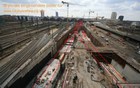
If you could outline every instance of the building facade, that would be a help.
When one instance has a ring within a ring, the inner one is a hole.
[[[41,12],[41,17],[44,17],[44,10],[39,11]]]
[[[116,12],[112,12],[111,17],[112,20],[115,20],[117,16],[117,13]]]

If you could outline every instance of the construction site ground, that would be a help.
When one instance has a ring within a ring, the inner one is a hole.
[[[99,67],[97,63],[91,55],[89,51],[88,51],[92,44],[89,38],[88,38],[83,30],[82,30],[77,33],[77,34],[73,35],[75,34],[71,35],[76,37],[74,39],[71,46],[68,44],[72,43],[68,40],[66,44],[64,45],[65,47],[68,46],[68,48],[64,50],[63,48],[61,51],[59,52],[61,52],[65,51],[67,55],[67,58],[65,62],[65,66],[66,68],[63,74],[63,75],[59,81],[58,80],[57,88],[112,88],[111,79],[109,79],[109,77],[102,72],[104,71],[100,68]],[[71,39],[70,37],[69,39]]]

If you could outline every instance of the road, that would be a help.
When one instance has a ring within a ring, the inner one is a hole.
[[[92,30],[92,34],[93,32],[95,36],[96,35],[99,39],[100,37],[100,41],[104,42],[106,45],[107,43],[109,44],[105,46],[107,46],[115,49],[115,52],[125,60],[129,63],[135,68],[139,70],[140,70],[140,63],[139,65],[140,61],[140,55],[136,53],[137,51],[135,48],[135,46],[131,44],[126,41],[124,41],[121,37],[114,35],[116,34],[111,34],[109,37],[107,34],[108,32],[99,28],[93,29],[92,27],[88,27]],[[108,42],[105,40],[108,39]],[[96,33],[97,32],[99,33]]]
[[[140,57],[139,59],[140,55],[136,53],[138,51],[133,47],[136,47],[132,45],[127,42],[126,42],[123,40],[121,40],[121,37],[116,38],[114,34],[112,34],[109,36],[105,35],[107,34],[107,32],[102,30],[98,28],[96,28],[98,32],[100,35],[104,35],[104,38],[101,39],[104,40],[106,42],[105,38],[108,38],[108,41],[111,47],[117,49],[118,51],[118,53],[123,54],[129,57],[137,59],[138,62],[140,62]]]
[[[108,26],[101,23],[94,23],[95,25],[99,27],[104,28],[104,30],[109,31],[116,34],[126,37],[127,37],[134,40],[138,42],[140,42],[140,36],[139,35],[135,35],[133,34],[120,31],[118,31],[114,29],[114,30],[108,27],[106,27]]]

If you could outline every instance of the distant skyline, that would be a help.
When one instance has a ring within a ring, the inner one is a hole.
[[[94,13],[91,13],[90,17],[93,18],[94,18],[98,15],[99,16],[104,16],[106,18],[111,18],[111,13],[113,12],[117,12],[117,20],[119,16],[122,15],[124,16],[124,20],[129,20],[140,21],[140,0],[80,0],[82,1],[76,0],[62,0],[64,1],[73,3],[83,5],[85,6],[74,5],[70,5],[69,12],[69,17],[88,17],[89,10],[94,11]],[[0,0],[0,15],[4,15],[6,13],[3,13],[3,9],[2,5],[6,3],[21,4],[58,4],[62,5],[61,0]],[[55,16],[55,14],[56,10],[59,14],[59,16],[67,16],[67,9],[66,5],[61,6],[63,7],[46,8],[36,8],[37,9],[43,9],[45,12],[45,16]],[[40,13],[36,14],[31,13],[29,14],[18,14],[14,13],[10,15],[27,15],[40,16]],[[34,9],[34,8],[30,8],[30,9]]]

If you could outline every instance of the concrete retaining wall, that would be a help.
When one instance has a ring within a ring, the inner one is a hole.
[[[122,70],[122,75],[125,77],[128,82],[133,83],[140,83],[140,73],[138,72],[134,69],[128,65],[125,65],[123,72]]]
[[[122,74],[123,68],[122,66],[118,64],[115,60],[112,60],[111,63],[116,70],[121,74]]]
[[[93,44],[98,47],[99,45],[99,47],[103,46],[103,44],[99,42],[96,38],[96,36],[94,36],[90,30],[90,29],[85,26],[81,29],[85,29],[84,30],[89,38],[90,38]]]

